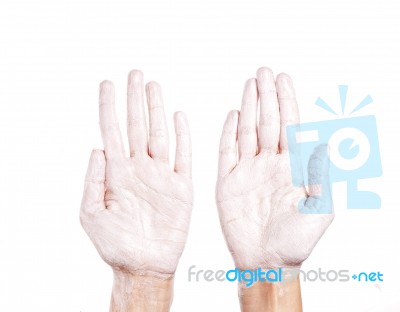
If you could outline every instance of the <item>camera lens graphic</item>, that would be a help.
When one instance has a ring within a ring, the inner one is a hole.
[[[337,168],[348,171],[357,169],[363,166],[368,160],[370,153],[370,144],[366,134],[359,130],[359,129],[347,127],[348,128],[342,128],[335,132],[332,135],[328,142],[330,155],[330,160]]]

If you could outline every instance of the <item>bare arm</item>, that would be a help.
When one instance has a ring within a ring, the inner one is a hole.
[[[173,298],[173,278],[163,279],[150,276],[137,276],[126,272],[114,271],[114,278],[111,301],[110,312],[117,312],[122,311],[126,312],[147,311],[156,311],[165,312],[170,310]]]
[[[249,287],[239,284],[239,294],[241,310],[245,312],[302,312],[302,304],[300,284],[299,278],[286,282],[278,282],[274,283],[262,282],[258,282]]]

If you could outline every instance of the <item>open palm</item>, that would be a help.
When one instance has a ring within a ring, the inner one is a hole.
[[[132,71],[129,76],[128,87],[128,136],[130,148],[130,157],[125,156],[125,154],[115,113],[114,90],[113,84],[105,80],[100,87],[100,123],[105,151],[93,150],[87,174],[81,210],[81,223],[103,259],[115,269],[137,274],[150,274],[166,276],[172,275],[175,271],[186,241],[192,208],[191,153],[189,130],[185,115],[180,112],[175,114],[175,127],[177,139],[175,170],[171,170],[168,159],[168,135],[163,108],[160,86],[152,81],[146,87],[149,112],[150,129],[148,136],[144,107],[144,97],[143,74],[138,71]]]
[[[332,209],[329,187],[327,148],[322,146],[317,147],[309,161],[309,181],[313,181],[308,190],[303,186],[293,186],[286,132],[286,125],[299,123],[298,110],[291,78],[285,74],[279,74],[275,81],[272,71],[266,68],[260,68],[257,73],[257,79],[248,80],[245,87],[240,114],[237,110],[230,112],[225,123],[220,145],[219,175],[217,183],[216,194],[220,220],[224,235],[237,267],[243,269],[290,267],[299,267],[308,256],[333,219],[333,213],[321,213]],[[259,124],[257,127],[257,103],[260,102]]]

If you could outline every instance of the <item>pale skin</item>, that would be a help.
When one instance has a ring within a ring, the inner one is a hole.
[[[108,80],[101,83],[99,100],[100,124],[104,150],[93,150],[87,171],[80,215],[81,223],[103,260],[112,267],[114,275],[110,311],[169,311],[173,297],[174,274],[186,242],[193,202],[191,175],[191,145],[188,122],[182,111],[174,114],[176,141],[175,164],[173,170],[169,164],[169,144],[160,86],[153,81],[144,86],[142,72],[135,70],[128,75],[127,102],[127,115],[129,154],[125,152],[115,112],[114,87]],[[329,187],[327,149],[323,146],[316,149],[310,160],[309,180],[318,182],[308,188],[292,186],[285,126],[300,121],[293,86],[289,76],[281,73],[275,80],[271,70],[262,67],[257,73],[257,79],[249,79],[245,87],[241,111],[233,111],[228,114],[221,139],[218,177],[216,195],[222,229],[236,266],[240,269],[300,268],[333,219],[333,213],[318,214],[327,207],[332,208]],[[256,283],[250,288],[239,285],[241,311],[302,311],[299,278],[285,283]],[[145,97],[148,105],[149,126],[145,117]],[[260,105],[260,115],[257,123],[257,109]],[[300,213],[299,207],[312,214]],[[323,189],[325,196],[320,196]]]
[[[129,149],[129,157],[125,152],[115,112],[114,87],[110,81],[101,82],[99,99],[100,127],[105,151],[93,150],[87,172],[80,216],[81,223],[103,260],[113,268],[114,280],[110,311],[169,311],[173,296],[173,277],[186,241],[191,216],[193,196],[191,177],[191,144],[188,124],[185,115],[181,112],[175,113],[174,118],[176,137],[175,165],[173,170],[169,164],[169,144],[160,86],[154,82],[149,82],[144,88],[143,75],[140,71],[135,70],[129,73],[127,92],[127,117]],[[144,102],[147,97],[149,116],[149,131],[146,123]]]
[[[221,226],[229,249],[237,267],[242,270],[289,268],[299,268],[309,255],[333,219],[328,173],[329,165],[326,146],[317,146],[309,162],[309,180],[316,182],[307,189],[303,186],[297,187],[292,184],[288,144],[286,136],[286,125],[299,123],[299,114],[292,81],[288,74],[279,74],[275,79],[271,69],[261,67],[257,72],[257,78],[250,79],[246,82],[240,111],[232,111],[228,114],[221,137],[218,179],[216,189],[216,197]],[[302,311],[300,284],[298,278],[286,283],[271,283],[259,282],[248,288],[239,285],[239,297],[242,311],[270,311],[293,312]]]

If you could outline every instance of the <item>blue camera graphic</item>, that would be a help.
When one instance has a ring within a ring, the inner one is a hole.
[[[306,173],[309,159],[315,148],[321,144],[327,144],[329,148],[330,172],[330,178],[331,182],[347,181],[347,207],[350,209],[379,209],[381,205],[381,201],[379,195],[371,191],[362,191],[358,190],[358,180],[378,177],[382,175],[382,170],[376,122],[375,116],[367,116],[344,118],[333,120],[314,122],[287,126],[287,134],[293,185],[300,186],[304,176],[306,185],[310,184]],[[368,96],[358,105],[354,111],[372,102],[372,99]],[[342,108],[344,112],[344,107],[345,95],[343,98],[343,90],[347,91],[347,86],[338,86],[341,92]],[[316,104],[327,110],[325,103],[319,98]],[[330,108],[329,111],[333,112]]]

